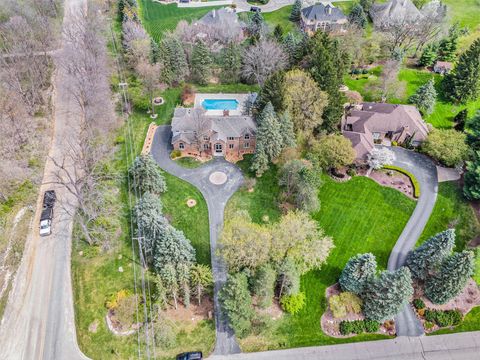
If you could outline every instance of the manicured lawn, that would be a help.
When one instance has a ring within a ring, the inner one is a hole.
[[[145,28],[154,39],[158,41],[162,36],[165,31],[174,30],[180,20],[185,20],[189,22],[200,18],[213,9],[221,8],[217,6],[198,8],[178,8],[176,3],[165,5],[149,0],[139,0],[138,2],[141,12],[142,21]]]
[[[460,47],[463,49],[467,48],[474,40],[480,36],[480,3],[476,0],[464,0],[460,1],[452,0],[446,0],[442,2],[447,5],[449,10],[449,15],[451,19],[450,23],[459,22],[460,26],[465,26],[469,28],[470,34],[465,37],[462,37],[460,41]]]
[[[382,70],[382,66],[376,66],[368,71],[368,74],[348,75],[350,74],[344,75],[344,83],[350,90],[359,92],[363,97],[364,101],[373,101],[377,100],[374,94],[368,87],[377,82]]]
[[[296,25],[288,19],[291,13],[292,6],[290,5],[269,13],[263,13],[262,15],[267,23],[271,26],[272,30],[276,25],[280,25],[283,29],[285,34],[290,31],[295,29]]]
[[[380,268],[385,268],[391,250],[409,218],[416,203],[395,190],[382,187],[366,177],[356,177],[345,183],[337,183],[326,176],[322,176],[323,184],[320,189],[321,211],[312,215],[327,234],[333,237],[335,246],[326,263],[319,271],[312,271],[302,277],[302,290],[307,294],[307,305],[300,313],[294,316],[284,315],[282,319],[275,322],[274,326],[264,333],[242,340],[242,350],[253,351],[286,347],[296,347],[378,339],[385,337],[377,335],[363,335],[348,339],[335,339],[324,335],[319,326],[320,318],[325,309],[325,289],[336,282],[343,267],[349,258],[358,253],[371,252],[375,254]],[[235,209],[247,209],[255,222],[261,223],[264,215],[268,215],[272,223],[280,216],[277,205],[279,190],[276,177],[276,169],[274,167],[257,180],[255,191],[251,193],[241,189],[228,203],[226,217]],[[239,162],[242,169],[248,167],[248,161]]]
[[[454,182],[439,183],[439,190],[437,200],[433,212],[417,245],[439,232],[443,231],[452,226],[456,228],[456,251],[463,250],[469,241],[480,235],[480,225],[471,206],[465,201],[458,183]]]

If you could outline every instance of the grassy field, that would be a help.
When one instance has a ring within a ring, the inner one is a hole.
[[[362,335],[349,339],[334,339],[323,334],[319,326],[319,320],[325,309],[325,289],[336,282],[343,267],[349,258],[357,253],[370,252],[376,254],[380,269],[385,267],[391,250],[413,210],[416,203],[393,189],[383,188],[368,178],[356,177],[345,183],[336,183],[326,176],[322,176],[323,182],[319,192],[322,210],[312,215],[327,234],[333,237],[335,246],[326,263],[319,271],[312,271],[302,277],[302,289],[307,295],[307,305],[300,313],[294,316],[284,315],[268,332],[242,339],[242,350],[253,351],[278,348],[318,345],[377,339],[382,337]],[[277,184],[276,169],[272,168],[257,180],[254,192],[240,190],[228,203],[226,216],[236,209],[245,209],[250,213],[254,221],[261,223],[266,214],[272,223],[277,220],[280,214],[277,205],[280,190]],[[239,163],[242,168],[248,168],[248,160]]]
[[[450,23],[458,22],[462,27],[464,26],[468,27],[470,31],[470,34],[460,39],[460,48],[465,49],[477,38],[480,36],[480,2],[477,0],[464,0],[460,1],[450,0],[446,0],[442,2],[447,5],[449,10],[449,15],[451,19]]]
[[[419,244],[437,233],[447,229],[449,227],[454,226],[456,230],[456,251],[463,250],[469,241],[480,235],[480,225],[473,210],[469,204],[464,198],[460,186],[455,182],[439,183],[439,190],[437,200],[431,216],[418,243]]]

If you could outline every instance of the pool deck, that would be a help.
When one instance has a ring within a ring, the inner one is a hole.
[[[207,99],[230,100],[237,100],[239,104],[237,110],[229,110],[229,115],[233,116],[238,115],[242,115],[244,105],[243,105],[249,94],[247,93],[223,94],[225,93],[196,93],[194,103],[194,108],[202,108],[202,102]],[[223,115],[223,110],[207,110],[206,115],[218,116]]]

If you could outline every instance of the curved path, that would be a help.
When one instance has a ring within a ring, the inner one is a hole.
[[[392,147],[391,149],[395,154],[396,158],[393,165],[400,167],[410,172],[416,177],[420,184],[420,195],[416,207],[394,247],[388,261],[388,270],[395,270],[404,265],[408,252],[414,248],[417,241],[421,235],[425,226],[429,219],[432,211],[435,204],[438,190],[438,182],[436,166],[429,158],[424,155],[398,147]],[[401,312],[397,315],[396,319],[397,336],[419,336],[424,334],[423,327],[417,318],[409,304],[407,304]]]
[[[226,280],[227,274],[226,266],[216,254],[217,240],[223,224],[225,206],[228,200],[238,189],[244,180],[241,171],[234,165],[221,158],[217,158],[198,168],[190,169],[182,167],[170,159],[170,153],[172,149],[170,144],[171,132],[171,126],[158,126],[153,141],[151,152],[153,157],[162,169],[169,173],[186,181],[195,186],[203,195],[207,204],[209,216],[211,258],[214,281],[214,299],[216,331],[216,342],[214,354],[223,355],[239,353],[240,349],[234,335],[225,318],[221,314],[218,298],[218,292]],[[209,181],[209,176],[215,172],[221,172],[227,175],[228,180],[224,184],[216,185]]]

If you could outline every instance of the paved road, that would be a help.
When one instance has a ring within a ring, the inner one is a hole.
[[[228,200],[239,188],[243,180],[242,172],[234,165],[221,158],[217,158],[196,169],[185,169],[170,159],[171,146],[170,142],[171,126],[161,126],[156,129],[151,151],[152,155],[162,169],[194,185],[202,194],[206,201],[209,214],[210,242],[214,283],[214,299],[216,331],[216,343],[214,353],[220,355],[239,353],[240,349],[234,335],[225,318],[221,316],[220,305],[218,299],[218,292],[226,280],[227,272],[226,267],[220,258],[215,255],[217,247],[217,239],[223,225],[224,209]],[[214,185],[208,179],[210,174],[215,171],[220,171],[226,173],[229,181],[222,185]]]
[[[396,158],[393,165],[398,166],[410,172],[416,177],[420,184],[420,189],[421,193],[414,211],[412,215],[396,243],[393,249],[388,262],[388,270],[394,270],[403,266],[408,252],[414,248],[417,241],[421,235],[435,204],[438,190],[438,183],[436,166],[429,158],[421,154],[403,149],[399,147],[392,147],[391,150],[394,151]],[[397,336],[419,336],[424,334],[423,327],[417,318],[410,305],[408,303],[403,310],[398,314],[395,320],[396,324]]]
[[[80,352],[76,339],[70,268],[72,217],[68,214],[73,212],[76,204],[67,195],[63,188],[56,188],[58,200],[65,205],[65,209],[57,205],[55,211],[53,235],[41,239],[38,234],[38,227],[42,196],[44,191],[55,186],[43,185],[40,191],[33,228],[27,238],[24,255],[12,288],[0,328],[0,359],[11,360],[21,359],[30,360],[43,359],[47,360],[60,359],[88,359]],[[66,141],[74,141],[76,136],[75,117],[69,110],[74,108],[74,101],[64,86],[68,81],[68,76],[61,67],[57,67],[54,82],[54,131],[49,156],[61,160],[65,151]],[[64,26],[68,26],[73,15],[86,5],[86,0],[65,0]],[[49,158],[45,166],[43,184],[53,181],[54,167]]]

